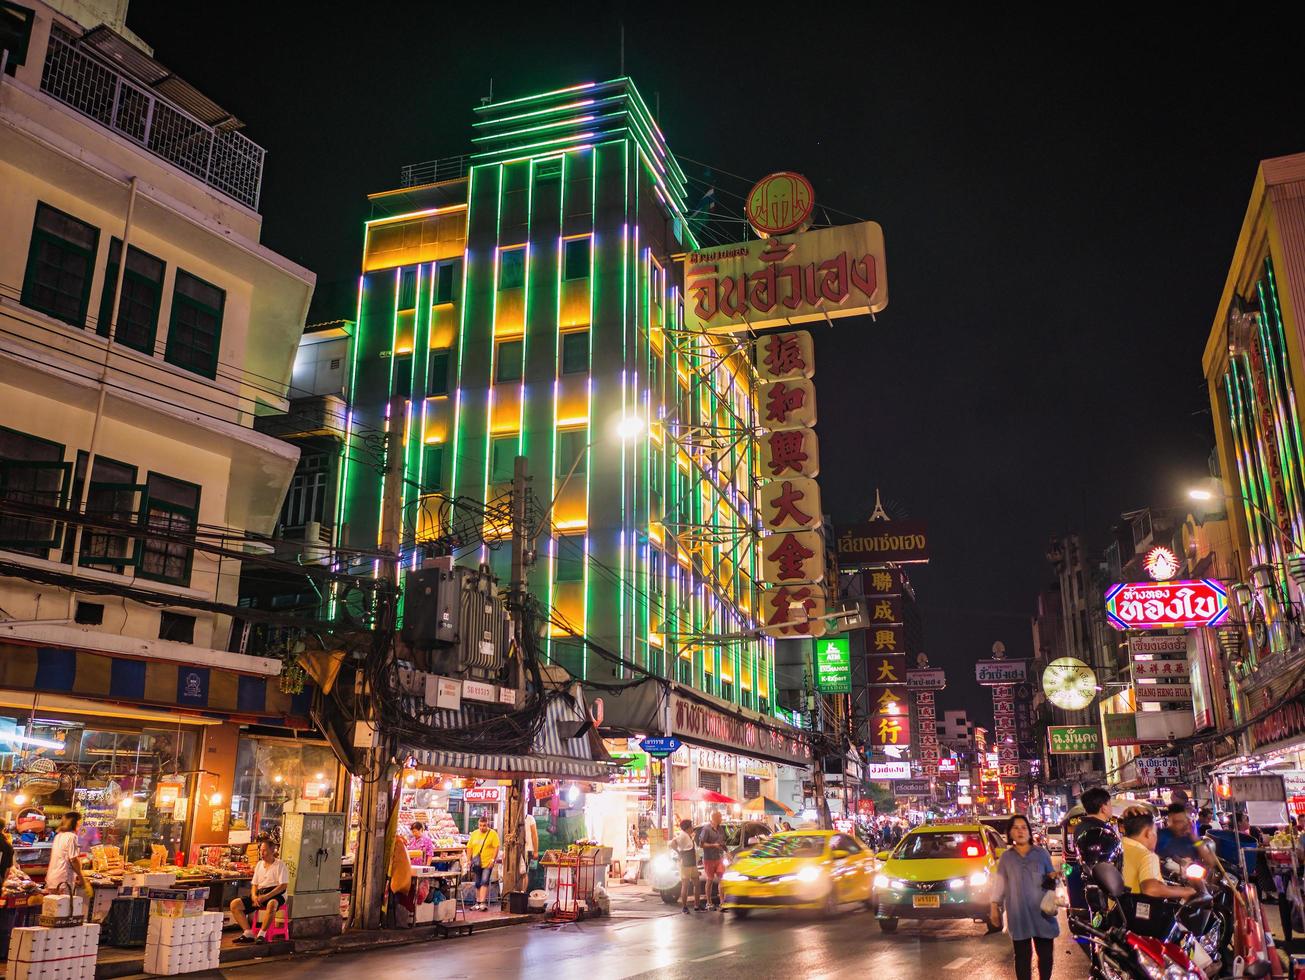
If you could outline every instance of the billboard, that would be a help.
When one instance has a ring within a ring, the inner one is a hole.
[[[910,779],[911,775],[911,763],[903,761],[903,762],[872,763],[867,766],[865,778],[871,781],[890,781]]]
[[[910,670],[906,672],[908,689],[913,690],[930,690],[937,691],[945,689],[946,685],[945,671],[941,669],[925,669],[923,670]]]
[[[685,327],[691,331],[731,333],[882,311],[888,302],[883,231],[876,222],[870,221],[692,251],[685,261]]]
[[[984,660],[976,662],[976,679],[979,684],[987,686],[993,686],[1024,682],[1028,679],[1028,661],[1022,660]]]
[[[1053,726],[1048,726],[1049,750],[1051,754],[1090,754],[1100,751],[1100,729],[1095,725],[1079,726]]]
[[[835,636],[818,639],[814,644],[816,689],[822,693],[851,693],[851,670],[850,639],[845,636]]]
[[[844,568],[890,562],[899,564],[927,562],[929,558],[927,528],[923,521],[873,521],[848,527],[839,534],[836,545],[840,566]]]
[[[1211,579],[1202,580],[1114,584],[1105,595],[1107,620],[1117,630],[1214,627],[1219,625],[1229,613],[1227,590],[1222,583]]]

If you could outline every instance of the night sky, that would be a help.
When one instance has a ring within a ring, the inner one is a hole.
[[[1081,529],[1097,544],[1122,510],[1179,503],[1183,484],[1204,475],[1213,438],[1200,362],[1259,159],[1305,150],[1298,53],[1267,18],[1218,18],[1198,27],[1107,16],[1049,30],[1027,19],[956,21],[930,6],[914,21],[831,6],[790,5],[781,19],[764,6],[531,4],[514,16],[510,4],[299,5],[286,3],[199,5],[133,0],[127,24],[156,48],[157,58],[246,122],[246,134],[269,150],[263,188],[264,242],[319,275],[313,319],[352,317],[367,193],[393,188],[402,164],[468,152],[472,107],[491,91],[502,99],[620,74],[620,24],[625,24],[625,62],[699,193],[709,166],[722,210],[737,216],[750,181],[776,169],[794,169],[812,178],[820,205],[882,223],[886,238],[890,305],[877,321],[853,317],[815,328],[824,507],[839,522],[867,518],[877,485],[901,515],[928,521],[934,562],[913,575],[924,611],[926,650],[953,677],[939,707],[990,705],[972,684],[972,663],[1001,638],[1013,656],[1028,656],[1034,597],[1050,575],[1043,555],[1050,535]]]

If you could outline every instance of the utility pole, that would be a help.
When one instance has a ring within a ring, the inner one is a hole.
[[[390,737],[380,730],[373,680],[360,670],[355,678],[355,703],[359,708],[359,728],[370,726],[370,745],[363,752],[360,824],[351,920],[353,928],[375,929],[380,927],[381,910],[397,816],[392,785],[395,779],[390,764],[392,749]],[[393,395],[389,402],[383,494],[382,499],[380,547],[385,556],[378,563],[378,581],[385,583],[376,593],[378,630],[385,630],[386,658],[394,659],[403,499],[403,448],[406,419],[406,399]]]
[[[513,623],[513,632],[519,654],[524,657],[527,640],[523,631],[527,601],[526,574],[528,539],[527,516],[528,462],[526,457],[518,455],[515,459],[511,505],[511,555],[508,609]],[[514,778],[509,789],[505,811],[503,881],[502,901],[506,907],[509,893],[524,891],[521,870],[524,854],[524,780]],[[526,676],[523,669],[522,682]]]

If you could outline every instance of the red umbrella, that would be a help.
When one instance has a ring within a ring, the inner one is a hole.
[[[688,801],[721,804],[731,804],[737,801],[718,792],[707,789],[700,788],[686,792],[682,791],[673,793],[673,799],[677,801]]]

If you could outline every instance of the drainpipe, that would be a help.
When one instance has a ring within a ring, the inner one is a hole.
[[[101,366],[96,410],[76,513],[84,517],[98,447],[107,393],[107,376],[110,356],[118,322],[123,282],[128,259],[131,232],[138,187],[138,177],[132,176],[129,182],[129,193],[113,297],[108,335],[105,339],[104,359]],[[72,552],[71,571],[75,577],[78,573],[84,526],[80,522],[75,526]],[[70,588],[68,602],[68,618],[74,618],[76,591]]]

